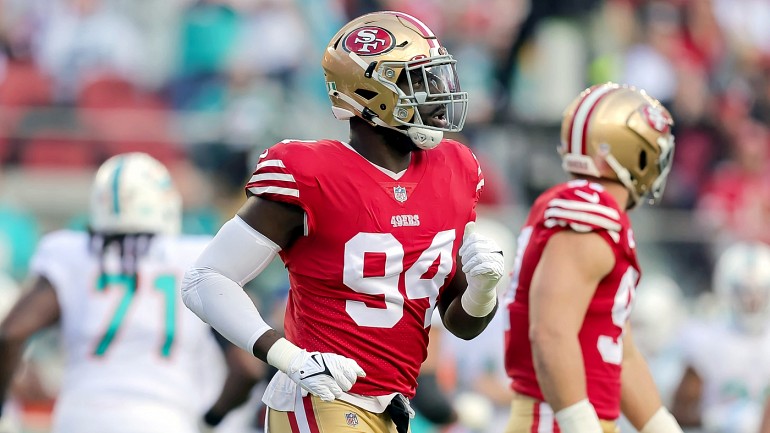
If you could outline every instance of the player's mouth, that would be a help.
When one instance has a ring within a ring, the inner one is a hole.
[[[448,124],[447,115],[446,117],[447,111],[446,106],[440,104],[437,108],[430,113],[429,122],[431,126],[445,128]]]

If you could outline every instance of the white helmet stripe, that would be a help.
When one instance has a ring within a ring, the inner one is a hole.
[[[581,155],[585,153],[585,147],[584,138],[586,129],[590,115],[602,97],[611,91],[616,89],[616,87],[606,85],[598,88],[587,95],[580,103],[577,109],[570,128],[571,132],[570,137],[570,153]]]
[[[408,21],[412,24],[416,26],[421,32],[423,37],[425,37],[427,41],[431,48],[435,48],[439,47],[439,43],[434,34],[429,27],[425,25],[422,21],[406,13],[393,11],[389,11],[388,13],[395,15]]]

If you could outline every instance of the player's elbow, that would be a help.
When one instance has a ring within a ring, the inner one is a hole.
[[[562,327],[547,323],[542,323],[534,322],[530,324],[529,331],[529,338],[534,350],[541,348],[556,347],[571,338],[576,338],[576,334],[568,331]]]
[[[463,340],[468,341],[473,339],[481,333],[483,329],[479,329],[464,327],[458,327],[456,326],[451,329],[447,328],[454,336]]]
[[[206,322],[206,317],[203,303],[199,291],[201,289],[202,283],[207,278],[207,274],[215,271],[210,269],[201,267],[194,267],[186,270],[181,286],[181,294],[184,305]]]

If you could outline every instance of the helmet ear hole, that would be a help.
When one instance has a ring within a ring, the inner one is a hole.
[[[377,92],[366,89],[358,89],[354,92],[358,95],[367,100],[371,100],[379,94]]]
[[[647,152],[644,150],[642,150],[639,155],[639,168],[642,172],[646,169],[648,163]]]

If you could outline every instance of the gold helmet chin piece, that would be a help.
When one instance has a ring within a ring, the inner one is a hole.
[[[671,115],[661,103],[644,92],[631,86],[607,83],[593,86],[583,91],[565,110],[561,128],[561,144],[559,148],[565,171],[570,173],[620,181],[630,192],[629,208],[636,206],[646,196],[651,203],[657,203],[661,198],[672,162],[674,149],[674,137],[671,130],[673,123]]]
[[[462,129],[467,112],[468,94],[461,91],[455,66],[456,62],[426,25],[419,20],[405,13],[390,11],[383,11],[364,15],[349,22],[330,41],[322,61],[328,95],[331,101],[333,113],[337,119],[345,120],[358,116],[373,125],[395,129],[410,137],[417,146],[424,149],[435,147],[441,141],[444,132],[458,132]]]

